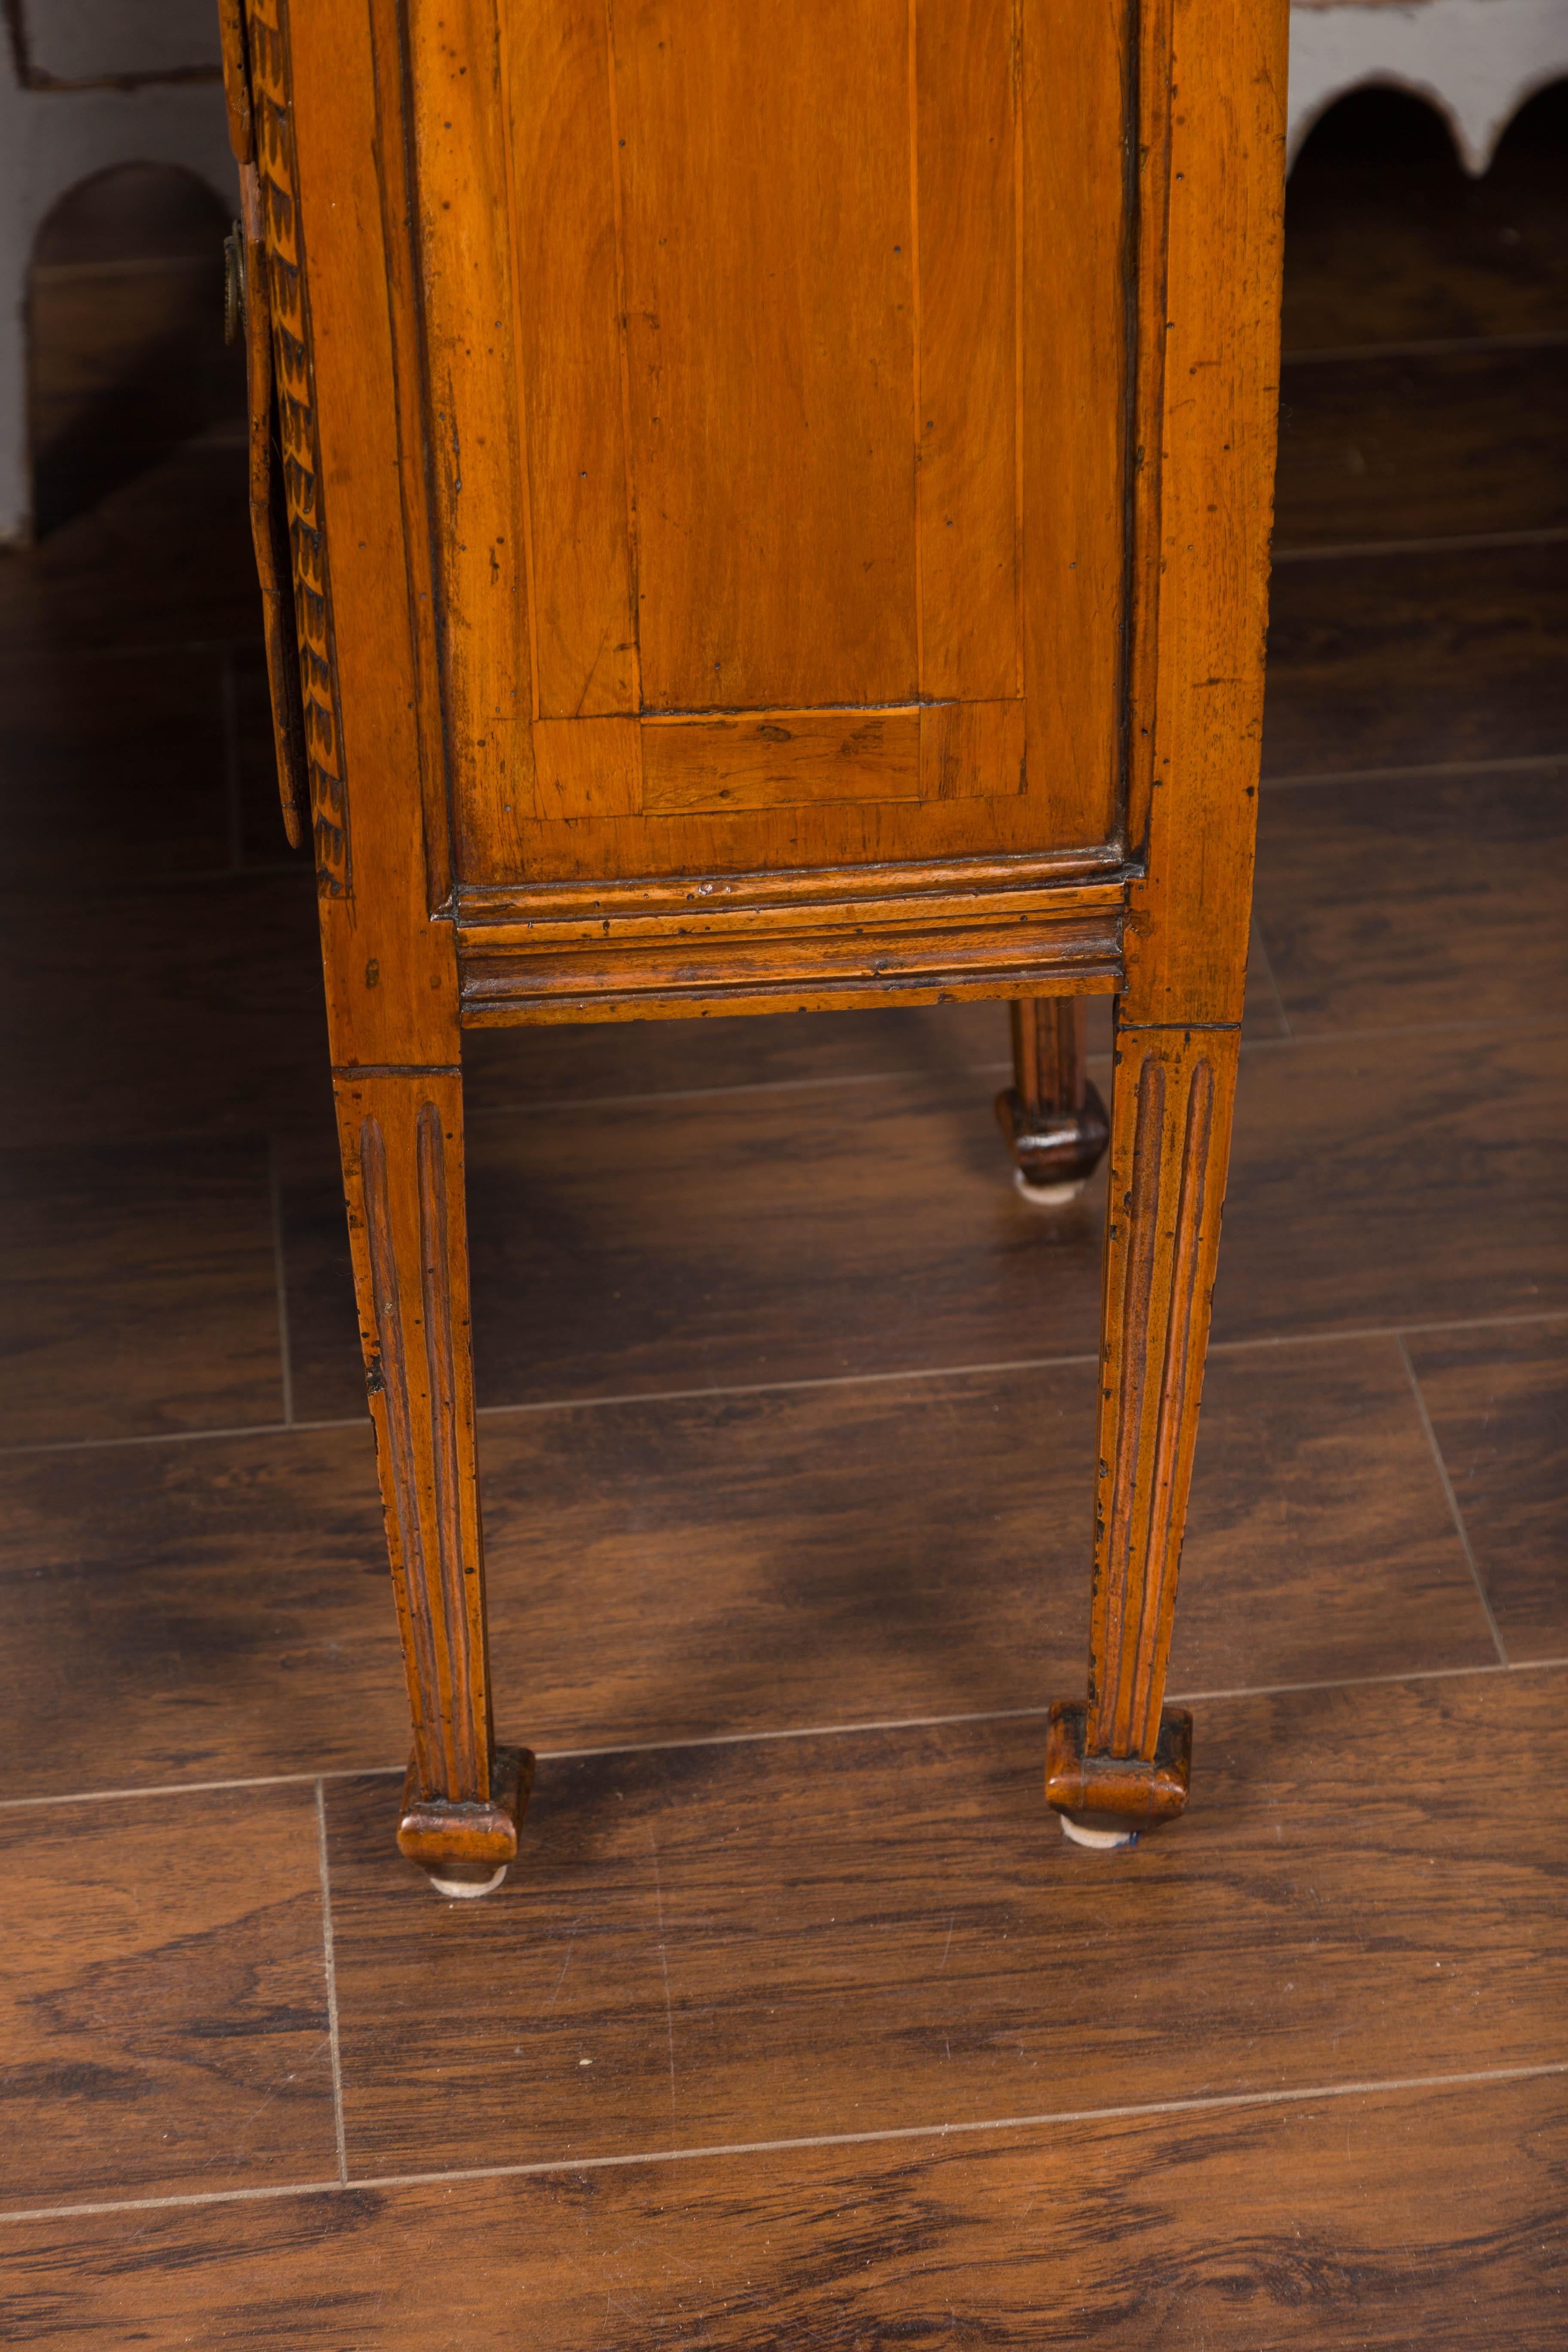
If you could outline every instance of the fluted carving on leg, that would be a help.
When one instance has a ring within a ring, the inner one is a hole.
[[[1087,1706],[1060,1709],[1061,1726],[1053,1727],[1054,1803],[1154,1814],[1178,1811],[1185,1794],[1184,1730],[1161,1716],[1192,1466],[1228,1149],[1237,1048],[1234,1030],[1120,1030],[1105,1274],[1089,1678]]]

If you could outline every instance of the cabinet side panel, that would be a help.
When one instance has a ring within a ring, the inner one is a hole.
[[[1022,693],[1017,563],[1019,549],[1016,183],[1022,150],[1015,101],[1016,22],[1008,0],[921,0],[915,12],[920,380],[917,479],[921,604],[921,685],[922,697],[984,702]]]
[[[638,707],[632,533],[626,461],[624,351],[617,247],[617,163],[606,0],[531,0],[502,11],[502,58],[509,131],[509,192],[515,225],[517,331],[529,495],[539,716],[546,720],[635,712]]]
[[[844,0],[833,8],[738,7],[733,0],[633,0],[614,14],[644,706],[652,710],[905,702],[917,694],[914,497],[914,300],[910,16],[906,0]]]
[[[1043,796],[1048,836],[1067,842],[1111,838],[1121,825],[1126,562],[1125,480],[1128,0],[1022,0],[1024,282],[1023,438],[1024,640],[1029,797]]]

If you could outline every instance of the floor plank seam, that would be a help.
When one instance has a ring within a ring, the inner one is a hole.
[[[575,1761],[784,1741],[845,1738],[1047,1718],[1050,1701],[1021,1707],[770,1727],[653,1739],[534,1749],[536,1763]],[[1568,1669],[1568,1654],[1536,1658],[1478,1661],[1468,1664],[1390,1669],[1377,1674],[1169,1691],[1170,1701],[1186,1706],[1438,1681],[1510,1676]],[[405,1763],[355,1765],[201,1781],[153,1783],[0,1799],[0,1812],[72,1805],[255,1790],[379,1778],[395,1779],[406,1772]]]
[[[267,1139],[268,1197],[273,1254],[283,1426],[290,1429],[295,1425],[287,1270],[281,1184],[274,1138],[269,1134]]]
[[[1046,1358],[1005,1359],[931,1366],[913,1366],[748,1383],[711,1384],[700,1388],[628,1391],[479,1406],[479,1418],[591,1411],[865,1386],[908,1381],[975,1378],[1081,1367],[1098,1362],[1097,1353],[1081,1351]],[[1568,1321],[1568,1307],[1499,1316],[1449,1318],[1402,1324],[1326,1328],[1209,1342],[1209,1354],[1355,1343],[1444,1333],[1534,1327]],[[371,1427],[368,1413],[192,1430],[163,1431],[105,1438],[44,1441],[0,1448],[0,1460],[120,1448],[269,1438]]]
[[[1285,1042],[1294,1042],[1294,1034],[1272,964],[1259,919],[1255,912],[1250,929],[1253,949],[1265,978],[1282,1027]]]
[[[1434,1427],[1418,1377],[1404,1337],[1396,1341],[1415,1408],[1447,1506],[1479,1602],[1500,1663],[1506,1666],[1510,1662],[1474,1551],[1469,1532]]]
[[[219,661],[219,694],[225,797],[229,853],[226,872],[237,873],[244,866],[244,833],[240,743],[236,679],[232,649],[226,648]]]
[[[1406,555],[1497,551],[1555,545],[1568,540],[1568,525],[1492,532],[1277,548],[1272,552],[1273,567],[1317,562],[1374,560]]]
[[[1526,351],[1568,347],[1568,330],[1536,330],[1510,334],[1426,339],[1409,341],[1308,348],[1281,352],[1281,367],[1436,356],[1456,356],[1489,352]]]
[[[1260,784],[1266,791],[1370,782],[1391,782],[1447,777],[1459,778],[1497,773],[1524,773],[1550,771],[1568,763],[1568,750],[1542,753],[1513,755],[1509,757],[1313,772],[1261,776]]]
[[[330,1873],[326,1822],[324,1777],[317,1774],[314,1786],[322,1932],[322,1951],[327,2005],[329,2042],[336,2154],[340,2183],[348,2182],[345,2120]]]
[[[852,2133],[803,2135],[786,2138],[698,2145],[437,2170],[352,2176],[345,2181],[325,2179],[156,2197],[131,2198],[0,2210],[0,2223],[64,2220],[129,2211],[166,2210],[272,2200],[289,2196],[380,2194],[389,2189],[566,2175],[648,2166],[978,2136],[1135,2120],[1170,2115],[1196,2115],[1440,2090],[1466,2090],[1549,2079],[1568,2074],[1568,2060],[1525,2065],[1426,2074],[1356,2079],[1279,2089],[1199,2095],[1192,2097],[894,2126]]]

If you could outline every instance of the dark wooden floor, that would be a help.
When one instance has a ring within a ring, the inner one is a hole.
[[[0,1639],[7,1693],[0,2340],[44,2347],[296,2346],[318,2352],[1038,2346],[1559,2347],[1568,2337],[1568,1299],[1565,795],[1568,780],[1568,212],[1561,146],[1539,111],[1479,186],[1394,132],[1309,148],[1292,194],[1286,411],[1258,916],[1237,1138],[1173,1683],[1199,1717],[1190,1815],[1128,1855],[1072,1850],[1040,1801],[1044,1703],[1081,1677],[1100,1207],[1045,1220],[1013,1194],[988,1109],[1005,1052],[1000,1008],[474,1038],[470,1141],[486,1496],[502,1732],[542,1751],[521,1863],[490,1902],[438,1904],[390,1844],[405,1728],[334,1175],[310,884],[280,847],[235,446],[200,444],[1,570],[6,1102]]]

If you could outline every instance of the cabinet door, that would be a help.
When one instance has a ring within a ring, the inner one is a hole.
[[[1121,828],[1126,496],[1127,18],[1117,0],[410,0],[407,47],[445,710],[458,879],[468,884],[826,866],[1095,845]]]

